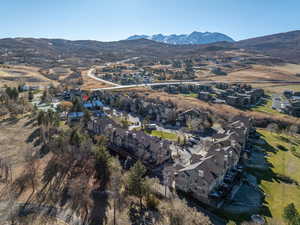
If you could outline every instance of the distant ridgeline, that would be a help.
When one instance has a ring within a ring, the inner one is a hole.
[[[152,40],[154,41],[161,42],[169,44],[174,44],[178,45],[187,44],[206,44],[225,41],[228,42],[234,42],[234,40],[230,37],[224,34],[215,32],[197,32],[195,31],[190,34],[182,34],[178,35],[174,34],[170,35],[166,35],[158,34],[150,36],[146,35],[135,35],[128,38],[127,40],[146,39]]]

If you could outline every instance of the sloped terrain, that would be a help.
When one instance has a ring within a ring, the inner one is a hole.
[[[274,57],[278,57],[286,60],[290,62],[299,63],[300,61],[300,31],[292,31],[290,32],[282,33],[265,36],[240,41],[235,43],[234,46],[240,48],[244,48],[251,51],[258,51],[269,55]]]

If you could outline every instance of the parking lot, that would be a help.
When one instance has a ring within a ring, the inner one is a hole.
[[[224,202],[222,209],[226,212],[232,214],[241,214],[245,213],[249,214],[250,213],[254,214],[257,213],[260,208],[262,201],[263,194],[262,196],[262,194],[257,187],[257,182],[255,177],[249,174],[245,174],[245,180],[243,180],[239,188],[231,199]]]

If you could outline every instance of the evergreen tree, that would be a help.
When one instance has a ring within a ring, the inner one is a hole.
[[[43,92],[43,94],[41,98],[42,102],[47,102],[48,100],[48,91],[46,88]]]
[[[34,97],[34,96],[31,90],[28,92],[28,101],[32,101]]]
[[[140,201],[140,207],[142,210],[142,200],[145,195],[146,197],[146,195],[148,191],[148,185],[144,176],[146,172],[146,169],[143,164],[139,161],[130,169],[130,171],[128,179],[128,185],[127,189],[129,194],[138,197]]]
[[[80,135],[78,130],[76,129],[74,129],[71,134],[70,139],[70,145],[74,146],[78,148],[80,147],[80,144],[82,140],[82,136]]]
[[[45,119],[45,115],[44,111],[40,111],[38,114],[37,119],[38,125],[40,125],[44,124]]]
[[[299,215],[297,216],[293,219],[292,218],[291,224],[294,225],[300,225],[300,216]]]
[[[98,142],[98,146],[95,153],[96,155],[96,159],[95,168],[97,172],[96,177],[100,180],[101,184],[101,188],[105,189],[110,177],[110,172],[112,160],[112,158],[110,154],[107,149],[106,144],[106,140],[102,138],[100,142]]]
[[[15,88],[7,87],[5,91],[9,98],[13,100],[17,100],[19,96],[19,92],[18,92],[17,88],[13,87]]]
[[[89,110],[84,110],[84,115],[82,119],[82,120],[84,127],[87,127],[88,122],[91,120],[91,116],[92,116]]]
[[[79,98],[75,98],[73,101],[73,105],[71,109],[71,112],[83,112],[84,110],[84,109]]]
[[[17,90],[18,88],[18,92],[22,92],[22,86],[23,85],[19,84]]]
[[[288,224],[292,224],[293,220],[295,220],[295,218],[299,217],[299,214],[296,208],[295,207],[294,203],[292,203],[288,205],[284,208],[283,217],[288,223]]]

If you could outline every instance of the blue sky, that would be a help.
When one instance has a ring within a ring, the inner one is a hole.
[[[0,38],[9,37],[32,37],[63,38],[75,40],[82,39],[91,39],[103,41],[110,41],[124,39],[133,34],[154,34],[158,33],[171,34],[191,33],[193,31],[207,31],[224,33],[238,40],[275,33],[300,29],[300,0],[295,0],[2,0],[0,10]]]

